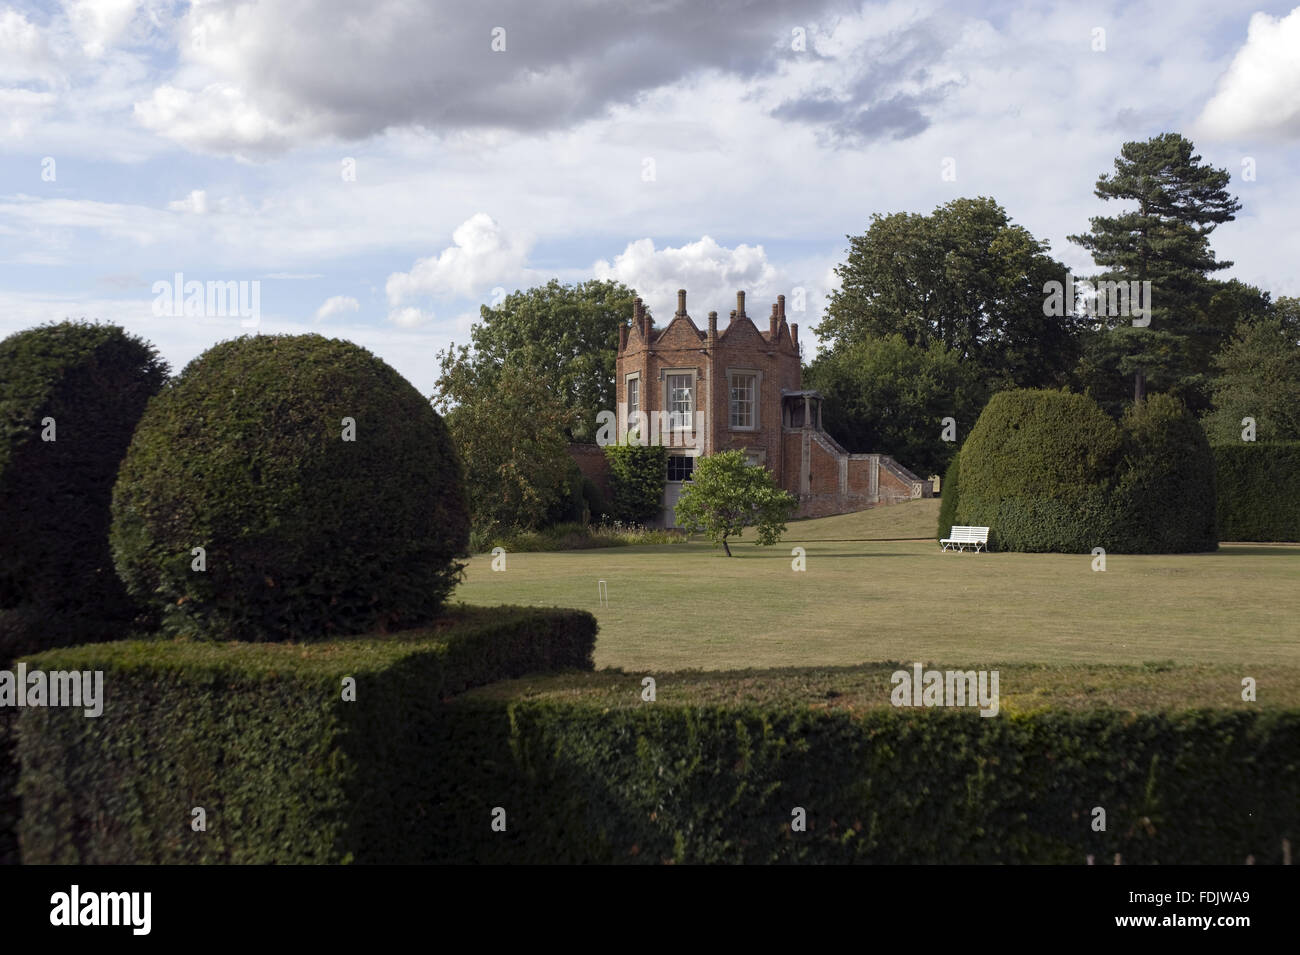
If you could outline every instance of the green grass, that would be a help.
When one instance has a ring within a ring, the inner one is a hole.
[[[1108,556],[1106,573],[1094,572],[1088,555],[942,553],[934,539],[935,501],[921,501],[840,517],[792,523],[782,544],[766,549],[742,540],[731,560],[705,542],[581,552],[509,554],[506,572],[492,572],[488,556],[472,558],[455,598],[474,604],[549,605],[589,609],[601,622],[595,664],[640,672],[788,667],[832,667],[886,660],[916,661],[943,666],[1027,663],[1138,664],[1149,661],[1246,666],[1300,666],[1300,545],[1226,545],[1211,555]],[[791,547],[806,548],[807,572],[791,571]],[[845,538],[910,536],[920,530],[924,541],[849,540]],[[598,607],[599,579],[607,581],[609,607]]]
[[[872,508],[853,513],[821,518],[789,522],[786,538],[793,543],[815,540],[858,540],[935,539],[940,501],[937,497]]]
[[[1017,664],[999,668],[999,715],[1011,716],[1045,709],[1075,711],[1106,707],[1136,712],[1208,707],[1215,709],[1278,709],[1300,707],[1300,667],[1270,667],[1268,679],[1257,690],[1257,702],[1242,701],[1241,676],[1258,676],[1237,666],[1163,663],[1131,666],[1070,664],[1060,666]],[[859,711],[890,707],[891,673],[911,667],[908,662],[888,662],[853,667],[726,671],[681,671],[657,679],[655,702],[691,706],[787,705],[806,704],[815,709]],[[612,709],[626,709],[649,705],[641,700],[643,674],[604,669],[595,673],[538,674],[497,683],[467,692],[465,697],[501,701],[544,700],[572,702]]]

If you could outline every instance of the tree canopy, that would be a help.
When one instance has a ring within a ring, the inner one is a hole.
[[[1166,133],[1142,142],[1126,142],[1114,162],[1114,173],[1099,176],[1094,194],[1103,201],[1126,200],[1137,206],[1114,216],[1093,216],[1089,233],[1069,236],[1069,240],[1088,250],[1101,270],[1095,281],[1151,282],[1149,330],[1177,336],[1170,364],[1159,372],[1173,377],[1173,388],[1194,406],[1204,407],[1204,375],[1215,350],[1230,333],[1240,309],[1257,307],[1257,303],[1241,304],[1251,296],[1246,287],[1212,282],[1210,275],[1234,264],[1216,258],[1208,237],[1218,225],[1233,219],[1242,206],[1227,190],[1229,172],[1205,164],[1192,143],[1178,133]],[[1147,366],[1143,353],[1149,348],[1140,335],[1127,335],[1112,341],[1090,343],[1102,351],[1120,351],[1135,377],[1135,398],[1144,394]],[[1105,316],[1098,318],[1099,331],[1133,326],[1131,316]]]
[[[732,556],[727,538],[741,536],[745,527],[755,526],[758,545],[772,545],[778,541],[798,502],[792,495],[778,487],[772,474],[764,466],[747,464],[743,450],[730,450],[703,457],[697,462],[690,481],[685,483],[676,505],[676,523],[689,532],[703,531],[714,543],[721,543],[727,556]]]
[[[569,485],[573,461],[567,450],[567,434],[575,416],[551,378],[541,370],[510,362],[486,372],[472,360],[466,346],[443,353],[439,389],[432,398],[435,408],[441,412],[462,461],[473,529],[484,533],[511,528],[535,529],[546,524],[548,513],[573,491]]]
[[[913,213],[875,214],[865,235],[851,236],[846,261],[836,268],[842,286],[832,294],[825,318],[814,330],[833,350],[869,338],[900,334],[908,344],[926,348],[934,341],[980,367],[986,379],[1010,386],[1048,386],[1062,383],[1076,361],[1079,323],[1075,315],[1048,316],[1044,308],[1044,284],[1065,279],[1066,268],[1049,254],[1050,245],[1011,221],[1005,210],[991,198],[954,199],[927,216]]]
[[[1254,418],[1257,441],[1300,440],[1300,335],[1283,313],[1242,322],[1233,337],[1215,359],[1219,374],[1212,386],[1214,410],[1202,420],[1208,435],[1216,443],[1240,442],[1244,418]]]
[[[988,393],[978,368],[935,339],[927,346],[909,345],[900,333],[882,337],[866,337],[820,356],[806,369],[806,385],[824,394],[823,423],[827,431],[851,453],[886,452],[920,473],[941,473],[980,413]],[[954,418],[954,440],[944,440],[942,421],[947,417]]]
[[[553,278],[545,285],[511,293],[497,306],[481,306],[480,321],[471,329],[472,353],[466,360],[476,376],[488,380],[506,365],[546,371],[557,394],[574,416],[567,433],[576,441],[590,441],[595,437],[597,412],[614,409],[614,378],[619,326],[630,321],[635,293],[619,282],[593,280],[570,286]],[[444,388],[440,381],[441,390],[454,392],[454,386]]]

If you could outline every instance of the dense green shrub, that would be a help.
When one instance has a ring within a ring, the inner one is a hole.
[[[957,523],[956,519],[959,491],[959,474],[960,450],[953,456],[941,480],[941,499],[938,520],[937,537],[942,540],[949,537],[953,526]]]
[[[24,330],[0,340],[0,670],[21,655],[41,649],[123,637],[141,610],[128,596],[113,568],[108,542],[111,492],[118,468],[145,405],[164,383],[168,369],[151,345],[116,326],[67,321]],[[12,761],[10,727],[17,713],[0,707],[0,864],[16,863],[17,767]]]
[[[615,520],[628,523],[644,524],[657,520],[660,514],[667,475],[668,448],[661,446],[644,446],[626,444],[605,446],[605,451],[610,473],[610,497],[608,513]]]
[[[1094,546],[1106,546],[1111,524],[1108,498],[1122,453],[1122,436],[1116,424],[1090,399],[1081,395],[1041,390],[1020,390],[997,393],[990,401],[961,449],[960,499],[955,523],[990,527],[990,546],[1001,550],[1087,552]]]
[[[1243,442],[1213,446],[1218,494],[1219,539],[1237,541],[1300,541],[1300,442],[1254,443]]]
[[[123,642],[48,652],[28,661],[33,668],[105,671],[103,714],[95,719],[69,708],[23,708],[20,721],[23,862],[30,863],[229,863],[422,862],[437,854],[430,842],[441,807],[430,799],[440,775],[469,770],[438,762],[427,735],[444,698],[471,686],[529,672],[591,668],[597,622],[588,612],[505,607],[459,608],[439,620],[435,629],[402,633],[383,640],[340,640],[308,644],[214,644],[202,642]],[[193,807],[206,810],[207,832],[191,831]],[[355,679],[355,703],[343,699],[344,677]],[[489,818],[492,803],[481,807],[484,827]]]
[[[149,404],[124,461],[114,492],[112,542],[116,567],[132,593],[159,603],[165,632],[216,639],[265,640],[312,638],[418,625],[435,617],[458,578],[468,541],[468,514],[459,461],[440,417],[420,394],[388,365],[357,345],[314,335],[245,337],[216,345],[194,361]]]
[[[1210,551],[1217,549],[1214,460],[1202,426],[1178,399],[1162,394],[1154,394],[1126,410],[1120,424],[1124,439],[1125,456],[1114,495],[1113,525],[1110,548],[1120,552],[1171,553]]]
[[[547,510],[545,520],[548,525],[564,523],[584,523],[590,519],[584,492],[584,476],[575,460],[570,459],[566,475],[556,499]]]
[[[716,695],[729,702],[701,705],[674,702],[674,684],[660,675],[657,703],[639,703],[639,677],[601,674],[564,681],[563,694],[489,687],[452,700],[437,742],[442,763],[467,769],[439,776],[436,861],[514,863],[771,863],[1067,863],[1122,854],[1125,863],[1240,863],[1249,853],[1262,863],[1280,863],[1282,838],[1296,839],[1300,818],[1300,712],[1244,709],[1132,712],[1123,709],[1037,710],[986,718],[970,711],[878,708],[851,710],[780,701],[759,704],[738,700],[733,686],[718,686]],[[617,679],[622,702],[592,697],[570,684],[607,685]],[[484,806],[508,806],[509,831],[490,832]],[[1107,831],[1092,831],[1092,808],[1101,804],[1107,811]],[[795,807],[807,812],[807,832],[790,830]]]
[[[689,537],[678,529],[648,528],[641,525],[617,525],[606,522],[600,524],[577,522],[553,525],[533,531],[518,528],[493,532],[471,531],[471,548],[474,553],[484,553],[501,546],[508,554],[528,552],[549,552],[636,545],[653,545],[685,542]]]
[[[961,450],[960,487],[955,524],[990,526],[990,545],[1001,550],[1085,553],[1098,546],[1119,553],[1165,553],[1215,549],[1214,480],[1208,445],[1198,423],[1175,398],[1152,394],[1140,409],[1131,409],[1117,426],[1090,397],[1062,392],[1025,390],[999,393],[990,401]]]
[[[114,572],[108,541],[111,491],[121,462],[146,403],[163,386],[168,370],[152,346],[117,326],[65,321],[18,332],[0,341],[0,535],[0,668],[21,654],[44,648],[123,636],[137,611]]]

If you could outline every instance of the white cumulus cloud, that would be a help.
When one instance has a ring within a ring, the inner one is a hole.
[[[408,328],[414,328],[431,322],[435,317],[433,313],[411,306],[391,309],[388,317],[389,321],[401,327]]]
[[[82,43],[84,52],[91,57],[101,56],[127,28],[135,14],[139,0],[65,0],[64,6],[70,25]]]
[[[474,296],[492,287],[516,280],[523,274],[529,244],[522,239],[508,234],[486,213],[477,213],[455,229],[452,236],[454,244],[435,256],[417,260],[410,271],[392,273],[385,284],[389,306],[400,306],[420,297]]]
[[[1203,109],[1198,122],[1210,135],[1219,138],[1258,136],[1271,139],[1300,138],[1300,6],[1280,19],[1261,12],[1254,14],[1250,21],[1246,43],[1237,53],[1215,94]]]
[[[665,322],[676,311],[676,291],[682,287],[688,291],[688,311],[700,326],[710,310],[718,312],[724,326],[735,301],[736,291],[746,291],[746,312],[752,319],[761,320],[768,308],[767,298],[777,295],[778,271],[768,260],[763,247],[743,244],[728,249],[706,234],[700,240],[678,247],[656,249],[652,239],[644,238],[630,243],[613,261],[599,260],[592,266],[595,279],[618,281],[636,290],[660,322]]]
[[[360,304],[356,298],[345,296],[333,296],[326,300],[315,313],[316,320],[320,321],[330,317],[348,312],[357,312]]]
[[[227,84],[213,83],[196,92],[168,85],[157,87],[149,99],[134,103],[133,116],[144,127],[189,148],[229,153],[246,158],[283,150],[293,144],[303,131],[300,123],[282,122],[268,116],[246,97],[241,88]]]
[[[171,210],[199,215],[207,214],[209,207],[205,190],[193,190],[183,199],[169,202],[167,207]]]

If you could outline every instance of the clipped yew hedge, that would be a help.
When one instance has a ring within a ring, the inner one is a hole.
[[[1214,550],[1217,546],[1213,457],[1200,426],[1179,400],[1163,395],[1150,395],[1140,407],[1130,409],[1118,425],[1088,396],[1048,390],[1017,390],[998,393],[988,404],[961,449],[954,523],[990,527],[990,547],[1008,551],[1086,553],[1098,546],[1117,553],[1170,553]]]
[[[949,537],[953,526],[957,523],[956,519],[959,490],[960,450],[953,455],[942,478],[941,485],[941,498],[938,519],[937,538],[941,540]]]
[[[65,320],[21,331],[0,340],[0,670],[21,655],[47,648],[123,637],[135,624],[141,609],[129,597],[114,571],[108,542],[111,491],[121,461],[146,403],[163,385],[169,369],[150,344],[114,325]],[[17,767],[13,760],[14,709],[0,707],[0,865],[17,862],[15,827],[21,806],[15,794]]]
[[[305,639],[418,626],[434,618],[458,579],[468,547],[469,519],[460,461],[443,421],[419,392],[386,363],[358,345],[317,335],[244,337],[218,344],[198,357],[149,404],[127,453],[113,495],[112,547],[117,569],[131,593],[158,606],[164,633],[220,640]]]
[[[1120,423],[1124,444],[1124,458],[1113,495],[1113,522],[1109,549],[1123,553],[1175,553],[1213,551],[1218,547],[1215,460],[1202,426],[1178,399],[1162,394],[1154,394],[1126,411]]]
[[[116,576],[109,548],[110,498],[117,471],[148,400],[164,385],[168,368],[150,344],[112,325],[67,321],[20,331],[0,341],[0,668],[21,654],[50,647],[124,636],[138,611]]]
[[[1218,488],[1218,519],[1220,539],[1236,541],[1300,541],[1300,442],[1243,443],[1214,446],[1213,451]]]
[[[661,674],[657,702],[641,702],[639,678],[596,673],[546,693],[490,686],[451,701],[437,745],[439,762],[465,767],[438,777],[435,861],[510,863],[1084,863],[1088,854],[1107,861],[1120,852],[1125,864],[1240,863],[1251,854],[1262,864],[1282,861],[1282,840],[1300,834],[1300,711],[1239,708],[1136,712],[1125,709],[1040,709],[985,718],[972,711],[876,708],[852,710],[794,699],[752,703],[737,698],[734,687],[719,686],[715,693],[732,701],[700,704],[672,701],[674,683]],[[622,706],[591,688],[621,682]],[[489,813],[497,806],[506,811],[506,831],[492,830]],[[1106,831],[1094,832],[1092,809],[1106,809]],[[806,811],[806,832],[791,829],[797,807]],[[764,685],[781,684],[782,676],[767,672]]]
[[[439,776],[472,771],[468,764],[440,762],[429,738],[445,699],[469,687],[530,672],[591,668],[597,623],[588,612],[505,607],[457,608],[432,630],[403,633],[386,639],[338,640],[297,645],[130,641],[49,651],[27,662],[45,670],[104,670],[103,715],[87,719],[80,710],[49,707],[21,709],[19,747],[23,809],[20,833],[24,864],[423,862],[433,857]],[[196,806],[206,811],[206,832],[191,829]],[[343,700],[344,677],[356,679],[355,702]],[[472,764],[484,754],[463,754]]]

